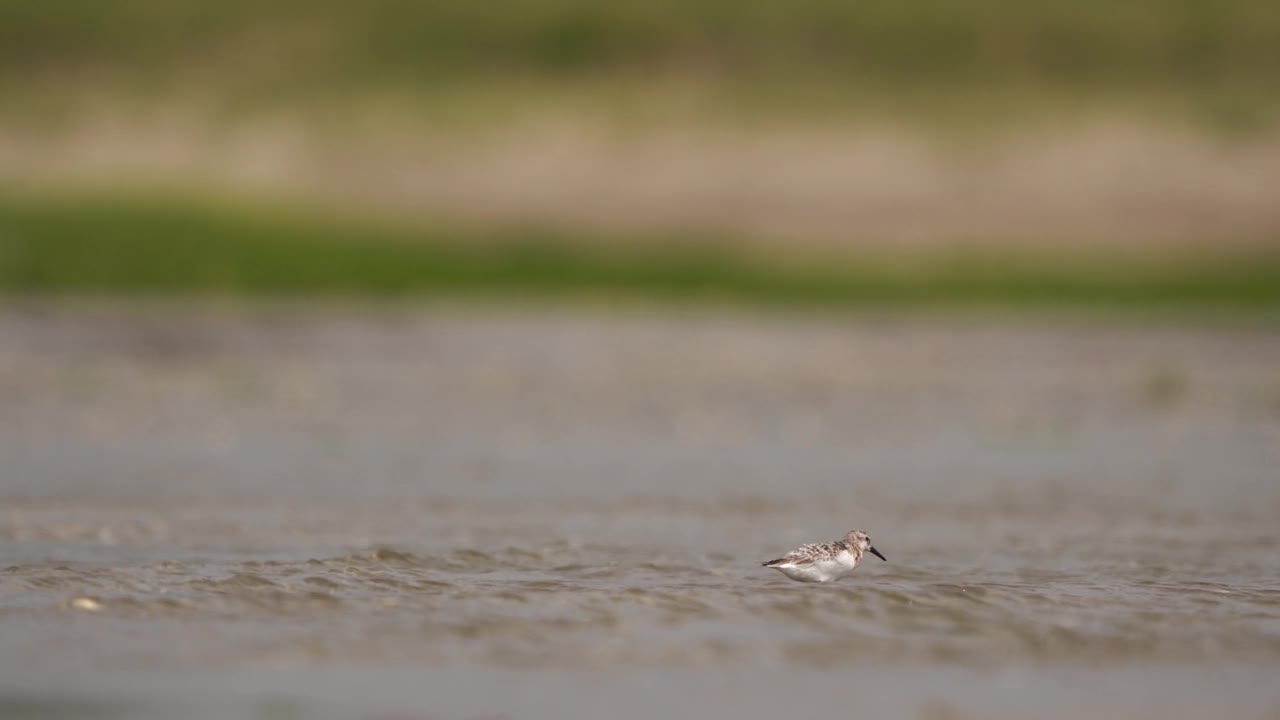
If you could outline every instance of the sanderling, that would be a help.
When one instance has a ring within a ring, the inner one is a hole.
[[[868,551],[883,560],[888,561],[872,544],[868,534],[860,530],[850,530],[843,540],[820,544],[805,544],[778,559],[762,563],[764,567],[777,569],[790,579],[803,582],[829,582],[852,572],[862,558],[864,552]]]

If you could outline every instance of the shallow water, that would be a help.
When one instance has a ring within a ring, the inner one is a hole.
[[[865,712],[890,717],[1204,717],[1274,717],[1280,710],[1280,552],[1280,332],[1268,327],[1186,328],[1113,322],[751,318],[741,316],[389,308],[175,308],[38,305],[0,312],[0,714],[40,717],[514,717],[698,715],[724,717]],[[824,587],[792,583],[758,564],[802,542],[834,539],[852,527],[867,529],[891,562],[869,558],[853,577]]]

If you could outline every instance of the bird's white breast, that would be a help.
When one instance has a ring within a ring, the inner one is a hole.
[[[856,567],[857,561],[855,557],[847,551],[842,551],[832,560],[820,560],[801,565],[789,564],[776,567],[783,573],[793,580],[805,582],[827,582],[837,579],[850,572]]]

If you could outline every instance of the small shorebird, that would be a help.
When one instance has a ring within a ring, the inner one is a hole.
[[[860,530],[850,530],[843,540],[820,544],[805,544],[780,558],[763,563],[764,567],[777,569],[792,580],[803,582],[829,582],[852,572],[861,560],[864,552],[870,552],[883,560],[888,561],[872,544],[868,534]]]

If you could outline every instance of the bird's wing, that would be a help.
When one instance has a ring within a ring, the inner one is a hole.
[[[781,560],[794,565],[808,565],[818,560],[824,559],[830,554],[827,546],[819,544],[805,544],[785,555]]]

